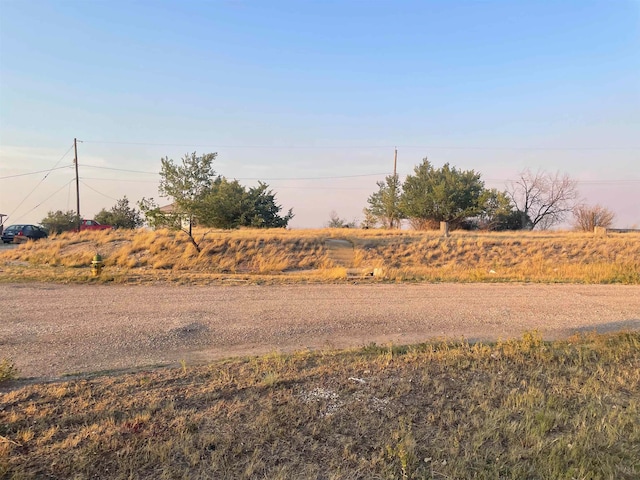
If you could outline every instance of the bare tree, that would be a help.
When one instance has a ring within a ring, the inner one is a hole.
[[[577,205],[573,211],[573,225],[575,229],[590,232],[594,231],[594,227],[599,227],[610,228],[615,217],[615,213],[605,207],[598,205],[591,206],[587,205]]]
[[[539,171],[534,174],[528,169],[520,173],[518,180],[510,183],[507,188],[507,194],[512,201],[521,216],[521,224],[523,229],[533,229],[537,227],[544,230],[563,221],[566,215],[573,211],[578,194],[576,181],[572,179],[567,174],[561,175],[558,171],[554,174],[547,172]]]

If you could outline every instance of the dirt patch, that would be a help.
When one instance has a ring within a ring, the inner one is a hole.
[[[354,247],[353,243],[345,239],[330,239],[325,242],[325,246],[327,249],[329,258],[337,265],[348,268],[353,267],[354,261]]]

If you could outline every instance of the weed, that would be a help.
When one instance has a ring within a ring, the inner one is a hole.
[[[407,480],[414,477],[414,473],[418,464],[418,460],[415,453],[417,445],[416,441],[413,436],[411,430],[411,424],[405,419],[400,421],[399,429],[393,432],[391,436],[393,443],[386,446],[386,451],[388,460],[391,464],[393,470],[399,470],[399,472],[393,472],[395,477]],[[399,468],[393,468],[397,462]]]
[[[18,372],[14,364],[11,360],[3,357],[0,361],[0,384],[7,381],[15,379],[18,377]]]
[[[268,371],[264,376],[262,380],[262,384],[266,387],[273,387],[277,383],[279,379],[279,375],[278,373],[273,371]]]

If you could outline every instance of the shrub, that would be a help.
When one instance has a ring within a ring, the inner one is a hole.
[[[0,362],[0,384],[7,381],[17,378],[17,370],[13,362],[6,358],[3,358]]]

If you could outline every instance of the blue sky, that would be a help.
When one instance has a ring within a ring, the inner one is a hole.
[[[348,219],[358,218],[377,182],[392,170],[394,146],[398,147],[399,174],[408,174],[426,155],[437,167],[445,163],[481,172],[488,186],[502,188],[524,168],[566,172],[578,181],[585,202],[603,204],[616,212],[618,227],[640,226],[640,1],[290,1],[128,1],[0,1],[0,178],[0,213],[11,214],[7,222],[38,222],[51,210],[75,208],[72,167],[31,175],[23,174],[72,164],[73,151],[66,154],[75,136],[79,141],[82,216],[91,216],[124,195],[134,202],[145,196],[156,197],[160,157],[179,158],[187,152],[218,152],[217,172],[251,185],[261,178],[271,185],[284,209],[294,208],[293,227],[321,227],[333,211]]]

